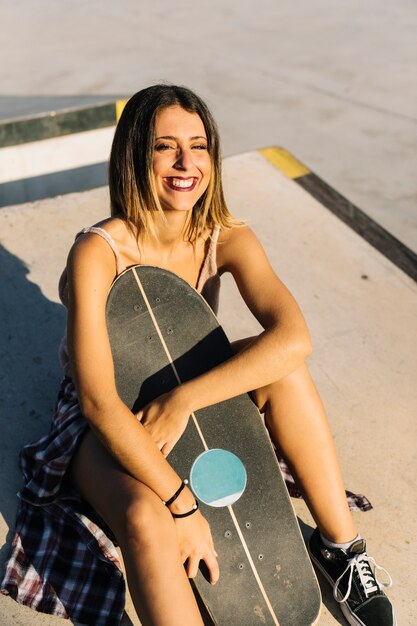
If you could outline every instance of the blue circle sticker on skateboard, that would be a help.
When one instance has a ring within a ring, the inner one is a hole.
[[[190,474],[190,481],[193,492],[203,503],[215,507],[221,507],[230,505],[237,501],[243,493],[246,486],[247,476],[245,468],[241,460],[234,454],[226,450],[220,449],[212,449],[201,453],[194,462]]]

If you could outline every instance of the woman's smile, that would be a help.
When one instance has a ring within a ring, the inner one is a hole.
[[[172,189],[176,191],[183,192],[187,192],[192,191],[195,187],[198,181],[198,177],[164,177],[163,179],[166,184]]]

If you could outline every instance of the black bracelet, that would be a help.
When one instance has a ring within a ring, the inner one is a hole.
[[[173,518],[184,518],[190,516],[195,513],[198,509],[199,507],[197,499],[191,510],[185,513],[179,514],[171,513]]]
[[[184,479],[186,480],[183,480],[179,488],[169,500],[165,501],[163,501],[163,504],[168,507],[177,499],[182,491],[188,483],[188,479]]]

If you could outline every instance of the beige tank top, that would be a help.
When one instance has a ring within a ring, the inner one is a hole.
[[[217,266],[216,255],[217,243],[220,231],[219,227],[215,226],[211,235],[204,260],[199,275],[196,289],[205,299],[216,314],[218,310],[220,283],[220,277]],[[83,229],[76,235],[76,239],[83,234],[88,233],[94,233],[104,238],[112,249],[115,256],[116,264],[116,277],[126,269],[126,266],[122,259],[115,242],[108,232],[100,227],[91,226]],[[71,372],[67,346],[67,338],[66,331],[59,347],[59,358],[61,366],[65,375],[71,377]],[[59,296],[62,303],[67,307],[68,303],[68,296],[67,273],[66,268],[61,276],[59,283]]]

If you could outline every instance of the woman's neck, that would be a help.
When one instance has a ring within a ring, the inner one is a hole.
[[[157,245],[162,248],[172,248],[185,241],[185,237],[191,218],[191,212],[165,211],[163,216],[156,215],[155,224],[156,238],[152,243]]]
[[[186,234],[191,217],[191,212],[168,211],[164,211],[164,216],[157,216],[155,220],[155,237],[151,234],[147,235],[139,243],[142,253],[144,257],[157,255],[161,261],[167,262],[182,249],[190,247],[190,243],[186,238]]]

